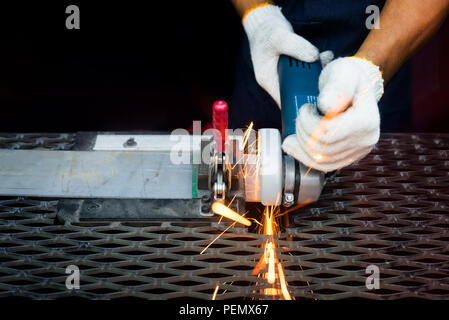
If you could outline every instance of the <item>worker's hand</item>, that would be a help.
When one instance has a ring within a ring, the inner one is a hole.
[[[326,172],[337,170],[365,157],[378,141],[380,133],[380,116],[377,104],[383,93],[383,79],[379,68],[367,60],[355,57],[348,57],[335,60],[327,65],[320,74],[319,85],[320,93],[318,99],[318,110],[313,104],[307,104],[301,107],[296,120],[296,134],[285,138],[283,145],[283,150],[307,166]]]
[[[265,5],[249,11],[243,19],[243,25],[249,40],[252,61],[255,73],[255,77],[258,84],[268,92],[280,107],[280,93],[277,69],[279,57],[282,54],[287,55],[306,62],[313,62],[319,59],[319,50],[309,42],[295,33],[291,25],[281,12],[281,8],[273,5]]]

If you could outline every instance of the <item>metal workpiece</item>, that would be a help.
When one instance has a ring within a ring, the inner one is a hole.
[[[0,149],[0,194],[45,197],[78,198],[112,198],[135,199],[192,199],[192,164],[174,164],[169,153],[104,151],[78,151],[14,150]]]
[[[318,201],[289,213],[289,223],[275,242],[279,259],[282,263],[291,295],[297,299],[329,300],[356,297],[371,299],[400,299],[404,298],[449,299],[449,134],[383,134],[377,146],[366,158],[343,169],[334,177],[328,180]],[[16,196],[1,196],[0,201],[0,297],[18,296],[39,299],[56,299],[66,297],[77,297],[89,299],[110,299],[126,297],[136,297],[148,299],[165,299],[188,298],[211,299],[215,286],[219,285],[217,299],[243,298],[266,298],[259,292],[265,285],[251,273],[264,251],[265,236],[251,232],[246,228],[230,227],[225,219],[219,224],[213,221],[188,222],[174,221],[132,221],[60,223],[55,219],[59,198],[47,198]],[[1,134],[0,145],[4,148],[25,148],[72,149],[74,135],[59,135]],[[68,290],[65,285],[67,275],[65,271],[70,264],[80,268],[81,285],[79,290]],[[379,266],[380,274],[379,290],[366,288],[367,266]],[[225,232],[203,254],[199,253],[222,232]]]

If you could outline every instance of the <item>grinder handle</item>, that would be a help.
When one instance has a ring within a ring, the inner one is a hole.
[[[307,103],[313,104],[317,106],[317,98],[319,94],[318,81],[322,69],[321,62],[307,63],[281,54],[278,64],[278,71],[280,88],[281,104],[282,130],[282,136],[283,138],[296,133],[296,120],[300,107]]]

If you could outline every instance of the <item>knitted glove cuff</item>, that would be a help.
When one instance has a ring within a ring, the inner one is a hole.
[[[353,59],[357,64],[361,66],[361,67],[367,75],[370,80],[370,85],[372,85],[375,93],[376,100],[379,101],[384,93],[384,81],[380,67],[376,65],[371,61],[365,58],[356,56],[353,56],[348,59]]]
[[[274,22],[281,21],[286,23],[287,28],[291,29],[289,22],[285,18],[281,11],[280,7],[267,3],[262,5],[257,6],[249,10],[245,15],[243,19],[243,26],[249,38],[259,29],[260,25],[268,21]]]

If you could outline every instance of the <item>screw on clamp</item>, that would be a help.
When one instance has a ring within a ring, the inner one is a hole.
[[[123,145],[125,148],[128,147],[133,147],[137,146],[137,142],[135,141],[134,137],[132,137],[128,139]]]
[[[202,195],[201,201],[204,203],[210,203],[211,199],[209,195],[204,195],[203,197]]]
[[[210,217],[215,215],[213,214],[215,213],[211,212],[211,205],[208,203],[202,203],[200,206],[200,214],[201,216]]]
[[[294,203],[294,195],[291,193],[285,193],[284,196],[284,203],[283,201],[284,206],[289,207],[293,205]]]
[[[210,212],[211,208],[210,205],[205,204],[201,206],[201,211],[205,213],[206,213]]]
[[[101,204],[100,204],[96,202],[89,202],[87,206],[87,210],[90,211],[96,211],[100,209],[101,208]]]

